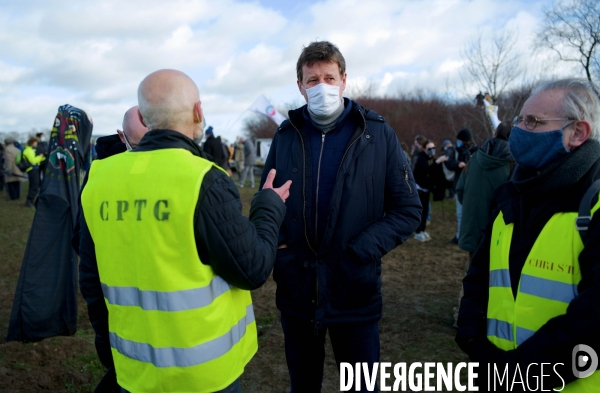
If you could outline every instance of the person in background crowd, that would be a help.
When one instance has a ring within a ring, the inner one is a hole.
[[[133,106],[125,112],[122,124],[122,130],[117,129],[118,138],[125,146],[129,151],[137,148],[139,143],[148,130],[145,125],[141,123],[138,114],[139,110],[139,106]],[[114,135],[106,137],[102,137],[98,139],[98,143],[96,147],[97,151],[97,158],[102,159],[123,152],[123,146],[119,144]]]
[[[600,385],[600,372],[591,357],[583,368],[580,347],[588,346],[587,354],[600,354],[600,191],[596,182],[600,179],[600,102],[596,93],[598,89],[585,79],[563,79],[545,83],[535,87],[515,120],[509,139],[510,151],[516,163],[511,180],[501,185],[494,194],[492,215],[481,242],[474,255],[467,275],[463,282],[464,296],[460,306],[456,342],[473,362],[479,362],[479,388],[488,391],[488,371],[499,370],[511,380],[520,380],[514,387],[522,391],[537,391],[543,377],[542,389],[569,392],[598,392]]]
[[[411,162],[411,159],[410,154],[408,151],[408,147],[406,143],[402,142],[401,143],[401,147],[404,154],[407,162]]]
[[[42,155],[46,157],[49,155],[48,148],[48,143],[45,139],[45,134],[41,132],[36,134],[36,138],[38,138],[38,144],[35,150],[36,155]],[[47,165],[48,160],[43,160],[39,166],[40,184],[43,179],[45,170]]]
[[[206,139],[203,145],[203,151],[208,155],[210,160],[215,163],[219,166],[224,169],[226,168],[226,164],[227,158],[224,153],[222,145],[220,138],[215,137],[214,134],[213,127],[209,126],[205,131]]]
[[[21,187],[21,183],[25,177],[22,171],[17,167],[15,159],[20,150],[15,144],[15,140],[11,137],[5,138],[5,150],[4,154],[5,160],[5,178],[8,197],[8,201],[18,200],[20,199]]]
[[[446,187],[445,187],[448,191],[447,195],[444,199],[454,199],[455,193],[454,180],[455,176],[455,172],[447,168],[447,162],[443,162],[442,168],[446,181]],[[457,158],[457,153],[455,148],[450,140],[444,140],[442,145],[443,147],[444,155],[447,157],[446,160],[451,157]]]
[[[459,131],[456,137],[457,141],[457,145],[456,149],[458,153],[458,158],[446,155],[439,161],[445,163],[447,169],[449,169],[455,172],[454,181],[455,190],[457,185],[464,167],[465,167],[471,156],[477,149],[477,145],[473,142],[471,133],[469,129],[465,128]],[[458,244],[460,233],[460,228],[462,217],[462,206],[456,197],[456,204],[457,230],[456,235],[447,243]]]
[[[286,211],[285,204],[291,180],[276,189],[271,186],[276,171],[270,173],[266,186],[253,197],[250,219],[243,216],[238,191],[229,176],[207,159],[195,140],[201,135],[203,114],[198,90],[191,78],[177,70],[159,70],[147,76],[138,88],[139,114],[148,130],[135,150],[93,162],[88,182],[82,193],[80,289],[88,304],[89,316],[97,336],[96,348],[103,364],[115,367],[118,384],[129,392],[241,392],[239,377],[257,349],[257,333],[250,290],[260,287],[270,275],[275,257],[278,231]]]
[[[229,165],[230,152],[226,144],[222,142],[221,136],[216,137],[216,138],[221,145],[221,147],[224,159],[223,169],[225,169],[227,173],[228,173],[230,177],[232,176],[232,172]]]
[[[5,157],[4,153],[5,153],[4,149],[4,145],[0,143],[0,192],[3,192],[5,187]]]
[[[426,231],[427,219],[429,214],[431,190],[433,186],[434,168],[437,165],[435,159],[435,147],[434,143],[421,136],[417,136],[414,141],[421,147],[421,151],[417,155],[414,171],[414,175],[416,186],[421,204],[423,208],[421,216],[420,223],[415,232],[414,238],[421,242],[425,242],[431,240],[431,236]]]
[[[255,184],[254,167],[256,163],[256,158],[254,145],[251,140],[241,136],[241,141],[244,146],[244,168],[241,180],[238,184],[239,187],[244,187],[247,176],[250,180],[250,187],[254,188]]]
[[[461,174],[456,190],[457,198],[463,207],[461,227],[461,233],[458,246],[469,253],[469,257],[465,261],[465,273],[466,275],[471,259],[483,237],[484,230],[490,218],[492,197],[495,190],[509,179],[510,171],[514,162],[509,149],[508,141],[513,125],[511,121],[502,121],[494,132],[494,136],[485,141],[481,147],[477,150]],[[458,312],[463,292],[462,286],[459,295],[459,307],[454,309],[455,327],[458,316]]]
[[[380,356],[379,323],[382,313],[381,280],[381,257],[407,240],[418,225],[421,208],[412,174],[394,131],[382,117],[342,95],[346,86],[345,60],[337,47],[329,42],[312,42],[304,48],[297,62],[297,85],[307,104],[289,112],[289,118],[280,125],[273,139],[262,176],[261,185],[265,185],[271,168],[279,172],[273,184],[281,184],[290,176],[297,185],[291,190],[287,211],[279,236],[279,244],[273,276],[277,283],[276,302],[281,314],[286,357],[293,392],[320,392],[323,377],[324,347],[327,331],[331,340],[336,362],[362,363],[372,369]],[[363,378],[361,384],[363,392],[367,390]]]
[[[240,136],[236,136],[236,141],[234,147],[234,158],[236,165],[236,169],[238,176],[238,183],[236,184],[241,184],[242,175],[244,168],[244,162],[245,158],[244,151],[244,144],[242,141]]]
[[[513,125],[511,121],[502,121],[494,132],[494,136],[485,141],[481,147],[475,152],[461,174],[456,191],[458,199],[463,206],[461,226],[461,234],[458,245],[462,249],[469,252],[469,260],[471,259],[483,237],[483,231],[490,218],[492,197],[495,190],[502,184],[507,181],[514,161],[510,152],[508,141]]]
[[[413,141],[411,152],[411,160],[409,161],[411,165],[411,169],[414,171],[417,158],[419,154],[422,150],[422,146],[427,140],[428,139],[421,135],[416,135]]]
[[[23,151],[23,156],[31,165],[26,171],[29,182],[29,188],[26,201],[24,206],[32,208],[35,207],[35,200],[40,188],[40,164],[46,159],[44,154],[36,155],[36,149],[39,141],[36,137],[32,137],[28,140],[27,145]]]

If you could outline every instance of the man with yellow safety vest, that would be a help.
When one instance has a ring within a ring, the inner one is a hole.
[[[600,183],[600,102],[590,81],[577,79],[564,79],[545,83],[535,88],[515,120],[508,144],[516,163],[511,180],[499,187],[494,196],[495,209],[463,284],[464,294],[459,313],[456,341],[472,360],[479,362],[480,390],[513,391],[535,391],[555,389],[565,392],[600,392],[600,372],[596,371],[600,352]],[[579,348],[586,348],[585,356],[580,356]],[[499,383],[505,374],[509,379]]]
[[[186,74],[175,70],[159,70],[147,76],[138,88],[139,116],[148,129],[136,149],[94,162],[82,197],[80,285],[96,334],[110,339],[96,341],[99,356],[109,356],[114,364],[119,386],[131,392],[240,392],[239,377],[257,349],[256,324],[249,290],[257,288],[266,281],[273,267],[279,228],[285,214],[285,201],[289,194],[290,180],[278,188],[272,188],[273,172],[269,183],[253,197],[249,219],[242,216],[239,193],[227,174],[204,158],[201,150],[194,140],[201,136],[203,115],[197,86]]]

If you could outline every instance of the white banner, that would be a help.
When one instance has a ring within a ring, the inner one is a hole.
[[[270,103],[264,95],[260,95],[255,101],[255,102],[247,109],[266,116],[270,118],[279,126],[286,118],[277,111]]]

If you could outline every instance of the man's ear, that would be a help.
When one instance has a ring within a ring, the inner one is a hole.
[[[147,126],[139,109],[139,106],[137,110],[138,117],[140,121],[144,126],[145,127],[147,128]]]
[[[121,141],[121,142],[125,144],[126,142],[125,137],[124,139],[123,131],[122,131],[118,129],[117,128],[117,132],[119,137]]]
[[[591,134],[591,126],[587,120],[581,120],[574,123],[573,127],[574,131],[570,135],[568,139],[568,147],[570,151],[580,146],[588,139]]]
[[[297,85],[301,94],[305,99],[308,104],[308,99],[307,94],[305,90],[305,88],[304,90],[300,81],[297,81]]]
[[[194,122],[198,123],[202,123],[203,118],[203,114],[201,106],[201,101],[199,101],[195,103],[194,108]]]

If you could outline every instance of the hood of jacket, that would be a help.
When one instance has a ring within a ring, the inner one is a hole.
[[[490,138],[484,142],[484,144],[479,148],[478,152],[475,156],[482,168],[488,170],[497,168],[507,164],[514,160],[510,152],[508,142],[498,138]]]

